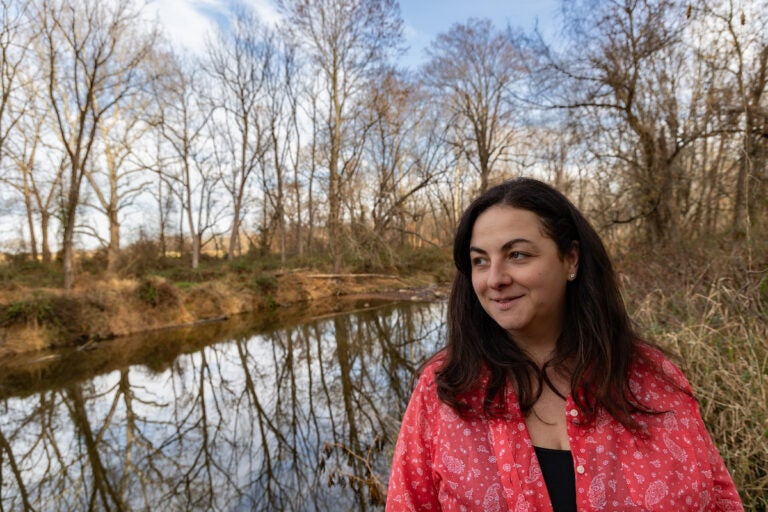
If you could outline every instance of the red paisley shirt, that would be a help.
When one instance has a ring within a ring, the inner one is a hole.
[[[567,431],[574,462],[578,511],[742,511],[743,507],[733,482],[703,423],[695,399],[671,384],[652,369],[655,365],[684,389],[691,390],[681,371],[655,350],[643,350],[647,362],[639,361],[634,364],[630,380],[631,389],[644,404],[665,412],[657,415],[637,415],[637,419],[647,426],[648,437],[638,437],[606,413],[601,414],[589,425],[579,424],[579,412],[569,395],[566,403]],[[503,418],[463,418],[437,398],[434,373],[440,362],[433,362],[424,370],[408,405],[397,442],[390,476],[386,511],[440,510],[447,511],[553,511],[547,490],[514,390],[508,390],[509,413]],[[470,406],[480,408],[482,391],[470,398]]]

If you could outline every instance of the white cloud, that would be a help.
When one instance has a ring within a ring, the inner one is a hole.
[[[178,47],[196,53],[203,53],[205,45],[206,34],[210,34],[216,27],[217,17],[221,22],[228,14],[228,6],[234,0],[150,0],[148,12],[151,17],[157,17],[165,34],[172,43]],[[281,18],[273,0],[244,0],[245,4],[254,9],[259,19],[268,26],[275,26]]]
[[[152,16],[157,16],[166,37],[177,47],[196,53],[203,53],[206,35],[214,28],[214,21],[204,11],[220,8],[219,2],[205,2],[190,0],[151,0],[148,5],[149,10]]]
[[[247,2],[255,11],[260,20],[267,25],[272,26],[276,25],[281,20],[281,16],[278,12],[274,2],[270,0],[251,0]]]

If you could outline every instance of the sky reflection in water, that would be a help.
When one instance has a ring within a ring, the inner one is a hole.
[[[388,469],[401,415],[408,401],[414,368],[444,342],[444,303],[401,303],[329,316],[301,324],[253,333],[253,328],[236,330],[221,341],[193,350],[166,332],[167,346],[184,347],[171,356],[157,352],[158,340],[152,340],[153,350],[134,347],[129,364],[113,368],[119,356],[83,352],[62,357],[58,369],[41,370],[42,379],[9,374],[0,384],[2,415],[0,421],[0,503],[3,510],[277,510],[281,511],[346,510],[378,510],[385,493]],[[78,368],[89,357],[101,373]]]

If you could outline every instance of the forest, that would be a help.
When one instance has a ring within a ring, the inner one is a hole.
[[[137,3],[66,0],[23,2],[3,0],[0,125],[0,192],[5,254],[37,262],[61,261],[63,288],[70,289],[76,281],[76,253],[86,250],[103,252],[107,273],[119,274],[121,251],[140,241],[156,243],[161,255],[183,255],[194,269],[205,252],[231,260],[246,253],[276,256],[282,262],[329,258],[335,272],[347,263],[367,259],[370,267],[390,266],[404,248],[449,245],[457,217],[469,199],[491,183],[524,173],[551,182],[570,196],[610,241],[667,244],[728,234],[737,244],[754,237],[767,212],[768,109],[765,91],[768,80],[768,10],[765,2],[639,0],[562,2],[560,39],[549,42],[534,31],[495,26],[489,19],[469,19],[434,38],[419,69],[397,67],[405,43],[397,1],[280,1],[281,24],[268,26],[245,4],[237,4],[200,56],[176,50]]]
[[[397,0],[276,0],[279,23],[267,23],[246,3],[231,3],[215,34],[205,35],[205,51],[198,55],[176,49],[146,6],[135,1],[65,0],[0,1],[0,237],[1,327],[22,319],[35,322],[48,311],[24,298],[44,287],[62,294],[133,279],[147,303],[197,282],[255,269],[256,290],[272,292],[279,283],[273,273],[302,267],[335,274],[435,272],[437,281],[450,279],[449,248],[459,215],[474,195],[503,180],[523,174],[547,181],[568,195],[596,227],[615,256],[634,318],[650,335],[682,357],[706,419],[749,508],[766,511],[768,486],[768,142],[768,0],[563,0],[556,39],[537,31],[473,17],[455,25],[429,43],[421,66],[403,67],[404,25]],[[157,275],[180,286],[158,284]]]

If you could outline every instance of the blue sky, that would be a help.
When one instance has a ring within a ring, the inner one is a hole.
[[[411,54],[417,60],[423,55],[423,50],[437,34],[447,31],[453,24],[463,22],[472,17],[491,19],[499,29],[508,25],[528,31],[533,29],[537,22],[541,30],[548,35],[556,30],[560,0],[400,0],[401,13],[406,27],[405,33],[406,38],[411,47]]]
[[[406,57],[408,65],[418,65],[423,56],[423,51],[437,34],[447,31],[453,24],[464,22],[470,17],[489,18],[500,28],[508,25],[530,31],[537,22],[544,33],[550,35],[556,30],[560,0],[400,0],[400,6],[404,24],[404,36],[411,49]],[[213,25],[217,14],[224,11],[229,0],[150,0],[150,5],[155,7],[168,36],[179,45],[194,51],[201,51],[204,43],[203,34]],[[253,6],[261,18],[268,23],[276,22],[278,17],[273,0],[243,0]]]

